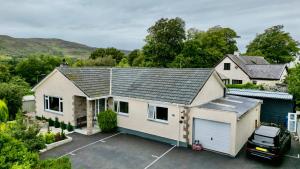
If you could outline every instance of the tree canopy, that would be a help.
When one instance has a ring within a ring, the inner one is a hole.
[[[2,122],[6,122],[7,121],[9,116],[8,109],[6,103],[2,100],[0,100],[0,124]]]
[[[185,38],[185,22],[180,18],[177,17],[173,19],[163,18],[159,20],[152,26],[148,30],[148,34],[145,39],[146,43],[143,49],[146,64],[149,66],[160,67],[168,67],[168,63],[171,63],[180,52],[181,52]]]
[[[247,45],[247,49],[246,54],[249,55],[256,56],[254,55],[263,56],[270,62],[273,63],[287,63],[294,60],[294,57],[298,55],[299,53],[299,42],[298,42],[291,37],[289,33],[283,30],[284,26],[282,25],[278,25],[267,29],[262,34],[258,34],[252,42],[251,41],[249,45]]]
[[[116,62],[117,63],[119,63],[125,55],[123,52],[115,48],[111,47],[109,48],[99,48],[92,52],[90,58],[91,59],[103,58],[111,56]]]
[[[299,101],[300,97],[300,65],[298,64],[295,68],[291,69],[290,69],[287,79],[288,84],[288,88],[289,92],[295,96]]]

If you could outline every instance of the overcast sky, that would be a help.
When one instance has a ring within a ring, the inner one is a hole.
[[[300,41],[300,0],[180,0],[105,0],[4,0],[0,0],[0,34],[3,34],[15,37],[30,37],[59,38],[77,42],[96,47],[113,47],[130,50],[142,47],[144,43],[144,39],[147,32],[147,28],[154,24],[155,21],[163,17],[180,17],[185,20],[187,29],[193,27],[203,30],[216,25],[233,28],[241,37],[238,41],[239,50],[244,51],[246,45],[255,37],[256,33],[261,33],[265,28],[279,24],[283,24],[286,31],[290,32],[293,38]]]

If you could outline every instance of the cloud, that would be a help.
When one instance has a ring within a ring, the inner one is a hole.
[[[122,49],[133,49],[142,47],[144,43],[144,39],[147,33],[147,28],[154,24],[155,21],[163,17],[182,17],[186,22],[186,28],[195,27],[199,29],[205,30],[212,26],[219,25],[233,28],[242,37],[238,40],[240,49],[244,51],[246,45],[255,37],[256,33],[261,33],[265,29],[273,25],[281,24],[285,25],[285,30],[292,33],[291,34],[296,40],[300,40],[300,32],[297,30],[300,26],[300,1],[296,0],[243,0],[239,1],[225,0],[220,1],[216,0],[188,0],[184,1],[166,0],[149,0],[145,1],[135,0],[112,0],[108,1],[102,0],[54,0],[50,1],[44,0],[0,0],[0,34],[5,34],[16,37],[36,37],[59,38],[78,42],[97,47],[106,47],[113,46]]]

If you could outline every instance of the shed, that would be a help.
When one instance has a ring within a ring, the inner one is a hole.
[[[288,113],[295,112],[295,101],[292,95],[287,93],[281,92],[276,92],[259,90],[247,89],[228,89],[227,94],[232,95],[241,96],[263,100],[263,103],[261,107],[261,122],[274,123],[286,126],[287,124],[287,119]]]
[[[23,96],[22,101],[22,111],[25,112],[35,112],[35,97],[32,95],[25,95],[27,96]]]

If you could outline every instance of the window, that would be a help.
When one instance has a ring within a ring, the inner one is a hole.
[[[253,83],[254,84],[256,85],[257,83],[258,82],[254,80]]]
[[[230,84],[230,80],[228,79],[223,79],[223,82],[225,85]]]
[[[232,82],[232,84],[242,84],[242,80],[237,80],[233,79]]]
[[[114,101],[114,111],[120,114],[127,114],[129,113],[129,109],[128,106],[129,106],[128,102],[120,101]]]
[[[150,105],[148,107],[148,119],[150,119],[160,121],[168,121],[168,108],[161,107]]]
[[[45,110],[57,112],[62,113],[63,111],[63,99],[59,97],[45,96],[44,97],[44,108]]]
[[[224,70],[230,70],[230,68],[231,64],[229,63],[224,63]]]

